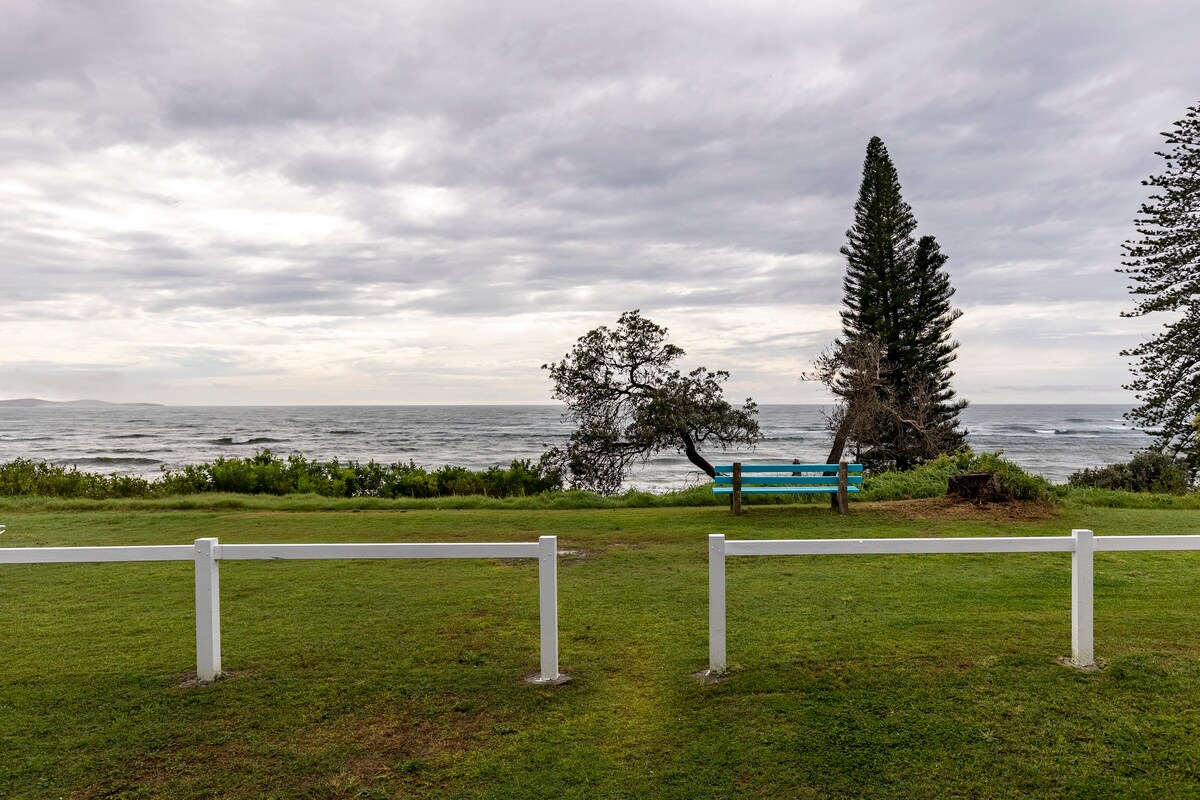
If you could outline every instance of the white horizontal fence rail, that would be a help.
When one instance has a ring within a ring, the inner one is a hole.
[[[540,557],[540,543],[467,543],[419,544],[379,543],[267,545],[259,544],[218,544],[217,551],[219,560],[354,559],[380,559],[507,558]]]
[[[199,683],[212,683],[221,673],[219,562],[238,560],[351,559],[536,558],[539,566],[540,672],[534,683],[553,683],[560,680],[558,664],[557,561],[557,536],[543,536],[535,543],[466,543],[222,544],[215,538],[200,538],[190,545],[90,547],[0,548],[0,564],[94,563],[169,561],[195,561],[195,594],[197,675]]]
[[[1110,536],[1098,537],[1094,539],[1094,549],[1098,551],[1129,551],[1182,550],[1200,550],[1200,535],[1162,535],[1160,536]]]
[[[173,561],[189,561],[194,559],[194,547],[190,545],[168,545],[160,546],[67,547],[9,548],[0,548],[0,564],[71,563],[95,563]]]
[[[1138,536],[1115,536],[1095,537],[1091,530],[1075,529],[1069,537],[1000,537],[924,539],[788,540],[726,540],[723,534],[709,535],[709,673],[721,675],[727,668],[726,640],[725,561],[726,557],[743,556],[928,554],[1068,552],[1072,554],[1072,664],[1081,668],[1094,667],[1093,620],[1094,615],[1093,554],[1098,551],[1200,550],[1200,535]]]

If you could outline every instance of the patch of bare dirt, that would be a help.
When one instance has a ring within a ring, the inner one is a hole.
[[[560,548],[557,552],[559,562],[568,561],[579,561],[588,560],[595,557],[596,553],[580,548]]]
[[[190,671],[184,674],[183,678],[173,687],[179,689],[188,689],[207,688],[213,686],[215,682],[222,682],[234,679],[244,674],[246,670],[231,670],[221,672],[217,678],[218,681],[202,683],[198,681],[198,674],[194,671]]]
[[[298,742],[299,749],[310,749],[318,753],[329,748],[344,748],[348,750],[341,775],[331,778],[360,788],[412,777],[422,784],[421,772],[430,771],[424,778],[435,780],[439,769],[462,753],[516,731],[512,724],[498,719],[492,711],[476,707],[470,700],[433,707],[413,703],[354,712],[323,725]],[[342,792],[346,796],[362,796],[354,792]]]
[[[556,551],[559,563],[590,560],[596,556],[597,552],[576,548],[560,548]],[[527,558],[500,558],[492,560],[497,564],[504,566],[513,566],[536,567],[536,559]]]
[[[978,504],[946,497],[913,500],[865,503],[858,507],[870,508],[892,514],[903,519],[920,521],[927,520],[1008,521],[1038,521],[1054,519],[1061,515],[1057,506],[1051,502],[1028,502],[1016,501],[1005,503],[990,503]]]

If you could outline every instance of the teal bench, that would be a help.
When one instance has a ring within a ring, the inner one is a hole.
[[[748,494],[836,494],[839,513],[845,514],[848,510],[848,494],[860,492],[863,480],[861,464],[841,464],[745,464],[719,465],[714,467],[715,473],[713,494],[731,495],[731,508],[736,516],[741,514],[742,496]]]

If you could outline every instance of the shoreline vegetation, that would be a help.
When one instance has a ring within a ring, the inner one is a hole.
[[[47,505],[62,508],[100,502],[141,503],[176,509],[254,507],[315,509],[411,507],[561,509],[716,506],[727,505],[727,498],[713,495],[710,482],[659,493],[631,489],[608,496],[566,488],[562,474],[544,461],[513,460],[508,468],[494,466],[482,471],[447,465],[431,471],[410,461],[392,463],[311,460],[298,453],[283,457],[267,449],[248,457],[225,457],[175,470],[165,470],[156,478],[86,472],[76,468],[23,458],[0,464],[0,504],[8,507]],[[982,472],[993,474],[995,500],[1044,504],[1069,495],[1089,505],[1131,508],[1200,508],[1200,493],[1183,491],[1174,483],[1168,491],[1152,484],[1149,491],[1133,491],[1117,482],[1089,481],[1099,473],[1087,469],[1075,475],[1069,485],[1055,485],[1003,458],[1001,453],[974,453],[968,450],[955,455],[944,455],[909,470],[868,474],[861,493],[850,498],[855,502],[920,500],[945,497],[950,476]],[[767,495],[754,497],[752,505],[824,504],[828,499],[821,495]]]

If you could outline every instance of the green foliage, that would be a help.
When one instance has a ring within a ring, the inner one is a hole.
[[[1189,109],[1174,131],[1164,134],[1173,150],[1158,153],[1166,162],[1165,171],[1142,182],[1154,191],[1134,222],[1140,241],[1124,243],[1127,259],[1122,270],[1133,282],[1129,290],[1139,298],[1135,309],[1122,315],[1133,317],[1164,311],[1169,317],[1161,332],[1121,355],[1134,358],[1134,380],[1126,387],[1134,391],[1141,404],[1126,416],[1155,437],[1155,448],[1172,456],[1184,455],[1192,482],[1200,478],[1200,282],[1200,154],[1200,104]]]
[[[1090,488],[1131,492],[1145,492],[1169,494],[1183,494],[1187,492],[1189,483],[1186,465],[1182,462],[1156,450],[1148,450],[1135,455],[1129,463],[1115,463],[1099,468],[1089,468],[1072,474],[1068,479],[1068,486],[1080,488]]]
[[[968,449],[953,455],[943,455],[909,470],[890,470],[867,476],[860,499],[881,501],[938,497],[946,494],[948,481],[951,475],[969,473],[989,473],[993,475],[990,496],[995,501],[1041,501],[1051,498],[1051,485],[1043,478],[1029,473],[997,452],[976,454]]]
[[[126,476],[114,476],[83,472],[73,466],[69,468],[44,462],[21,458],[0,465],[0,496],[32,496],[78,498],[124,498],[153,496],[154,492],[151,482],[141,478]]]
[[[723,385],[730,373],[699,367],[685,374],[673,365],[685,352],[667,341],[667,330],[646,319],[636,310],[622,314],[615,329],[601,326],[582,336],[562,361],[543,365],[549,372],[554,385],[552,396],[567,404],[567,414],[577,425],[564,452],[556,448],[545,455],[570,476],[573,486],[609,495],[619,492],[631,463],[667,449],[684,453],[692,463],[712,477],[713,467],[698,451],[708,444],[723,449],[736,445],[753,445],[760,437],[756,404],[748,397],[743,408],[736,408],[723,398]]]
[[[81,472],[76,469],[24,459],[0,464],[0,496],[27,496],[100,499],[147,498],[214,493],[266,495],[310,494],[344,498],[431,498],[472,495],[500,498],[524,496],[560,490],[562,486],[561,474],[547,464],[515,459],[507,469],[495,466],[479,472],[449,465],[430,472],[412,462],[383,465],[372,460],[364,464],[353,461],[315,461],[294,453],[285,459],[266,449],[251,457],[219,458],[212,462],[186,466],[179,471],[165,470],[156,480]]]
[[[1043,477],[1026,472],[1021,467],[1006,459],[998,452],[980,454],[976,456],[967,451],[957,455],[956,460],[961,464],[966,461],[965,467],[959,472],[985,472],[993,475],[992,497],[999,501],[1038,501],[1050,499],[1052,495],[1050,483]]]
[[[903,469],[964,446],[965,434],[958,426],[958,417],[967,402],[956,399],[951,384],[957,345],[950,337],[950,326],[961,314],[950,302],[954,292],[944,268],[947,259],[933,235],[913,240],[917,224],[910,206],[903,200],[896,170],[880,137],[873,137],[868,144],[854,220],[841,251],[847,264],[844,281],[843,338],[834,343],[833,370],[818,365],[818,371],[828,373],[827,383],[845,406],[832,418],[838,429],[832,461],[841,456],[841,444],[849,439],[866,466]],[[864,360],[864,350],[878,349],[878,358]]]
[[[580,490],[563,491],[562,476],[544,463],[515,459],[508,469],[494,466],[480,472],[448,465],[431,472],[411,462],[385,465],[374,462],[313,461],[296,454],[283,458],[267,450],[245,458],[226,458],[162,473],[156,480],[81,472],[76,469],[24,459],[0,464],[0,498],[29,498],[29,503],[6,502],[7,507],[79,509],[100,507],[131,510],[148,506],[184,510],[251,508],[299,511],[355,508],[576,509],[725,506],[729,499],[713,494],[709,483],[657,494],[633,489],[607,496]],[[891,470],[868,475],[862,492],[851,499],[884,501],[944,496],[949,475],[965,472],[993,472],[1005,498],[1035,500],[1050,496],[1046,480],[1028,474],[996,453],[975,454],[965,451],[954,456],[941,456],[909,471]],[[826,495],[757,495],[753,505],[827,504]]]
[[[857,496],[862,500],[877,501],[888,501],[940,497],[946,495],[948,476],[964,471],[958,468],[956,457],[942,455],[922,465],[906,470],[891,470],[868,474],[864,481],[863,491]]]

